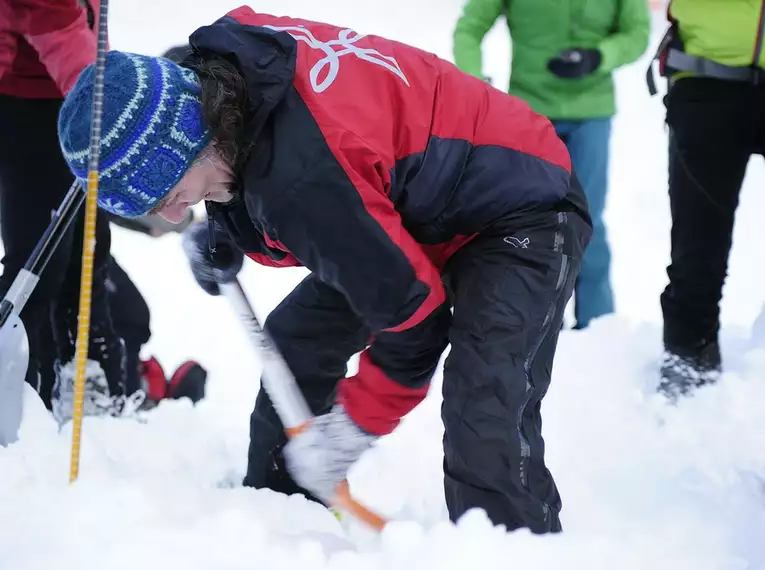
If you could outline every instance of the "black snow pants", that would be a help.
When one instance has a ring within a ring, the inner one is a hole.
[[[58,208],[74,179],[62,156],[57,136],[57,116],[62,100],[39,100],[0,96],[0,224],[4,249],[3,272],[0,278],[0,293],[4,294],[25,264],[50,222],[52,213]],[[21,315],[30,342],[30,358],[26,380],[39,392],[44,403],[50,408],[51,391],[54,383],[54,363],[57,359],[66,362],[74,358],[78,313],[84,217],[84,207],[53,254]],[[105,283],[111,239],[109,223],[104,213],[99,213],[97,221],[89,357],[99,361],[106,374],[112,394],[121,394],[123,381],[122,346],[114,332],[109,312]]]
[[[561,500],[552,476],[545,465],[539,406],[549,387],[558,335],[592,228],[587,213],[581,215],[564,207],[524,213],[504,221],[457,252],[448,262],[443,276],[453,314],[446,308],[446,318],[437,319],[451,348],[444,367],[443,398],[445,496],[451,520],[455,520],[472,507],[484,509],[494,524],[504,524],[510,530],[525,527],[536,533],[560,531]],[[370,335],[341,294],[310,275],[270,314],[265,327],[291,367],[314,413],[324,413],[331,406],[337,381],[346,375],[348,358],[363,349]],[[251,420],[249,459],[245,485],[308,495],[287,475],[280,451],[285,442],[282,426],[265,392],[260,390]],[[434,367],[443,351],[442,347],[431,355]]]
[[[151,334],[150,323],[151,315],[149,307],[143,296],[129,276],[112,256],[110,260],[106,283],[113,326],[116,333],[122,340],[124,344],[126,368],[125,387],[126,392],[129,396],[141,388],[141,369],[140,352],[143,346],[150,340]]]
[[[664,320],[664,342],[672,350],[684,353],[716,340],[719,329],[719,304],[726,275],[739,194],[749,160],[753,154],[765,155],[765,85],[758,86],[706,78],[682,78],[670,87],[666,98],[667,120],[670,129],[669,146],[669,192],[672,218],[671,241],[671,263],[667,270],[669,282],[661,297]]]

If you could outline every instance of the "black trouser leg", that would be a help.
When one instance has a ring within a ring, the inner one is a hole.
[[[61,100],[31,100],[0,96],[0,187],[2,191],[2,236],[5,248],[4,267],[0,288],[6,291],[26,261],[51,221],[52,213],[59,207],[74,178],[61,154],[56,128]],[[82,209],[50,258],[30,299],[21,314],[30,341],[30,364],[26,380],[37,387],[37,370],[40,372],[40,394],[50,408],[50,394],[54,381],[53,362],[58,358],[65,362],[73,358],[77,331],[84,217]],[[110,228],[104,212],[99,212],[96,233],[89,356],[102,362],[112,394],[121,394],[123,381],[122,346],[113,331],[107,304],[105,281],[110,244]]]
[[[110,262],[111,231],[108,215],[100,209],[97,214],[92,287],[88,358],[99,362],[105,374],[111,396],[125,395],[125,376],[126,368],[124,347],[122,341],[115,332],[109,305],[109,295],[106,284]],[[65,364],[75,357],[79,307],[84,225],[84,214],[75,220],[71,255],[59,297],[54,305],[54,321],[56,325],[54,332],[60,361]]]
[[[359,318],[350,308],[344,296],[311,275],[298,285],[269,316],[265,324],[265,329],[287,362],[313,414],[327,413],[333,403],[337,382],[347,374],[347,362],[352,356],[365,348],[369,334]],[[309,494],[296,485],[285,469],[281,449],[287,443],[283,427],[265,391],[261,388],[251,417],[248,465],[244,485],[259,488],[267,488],[289,494],[296,493]]]
[[[141,388],[141,374],[140,351],[144,344],[148,342],[151,336],[150,323],[150,310],[143,296],[129,276],[113,257],[111,256],[106,284],[112,321],[116,335],[123,340],[125,348],[126,372],[126,392],[129,396]]]
[[[726,274],[739,193],[749,159],[755,148],[756,137],[765,127],[762,110],[765,105],[765,89],[716,80],[687,78],[679,80],[670,90],[667,100],[667,119],[670,129],[669,170],[669,192],[672,218],[671,241],[671,263],[667,270],[669,282],[661,297],[664,320],[664,341],[668,348],[681,354],[689,353],[716,339],[719,328],[719,304]]]
[[[61,100],[29,100],[0,96],[0,210],[2,214],[1,232],[5,253],[3,260],[3,272],[0,278],[0,292],[5,293],[23,267],[51,221],[52,212],[58,208],[72,183],[73,178],[61,154],[56,131],[57,116]],[[72,234],[71,227],[51,257],[21,315],[30,345],[30,356],[27,377],[29,383],[38,389],[38,372],[40,394],[48,409],[53,381],[54,345],[50,337],[50,302],[58,296],[70,257]]]
[[[455,255],[447,267],[447,281],[455,304],[450,338],[451,350],[444,367],[443,400],[445,494],[450,517],[454,521],[471,508],[483,508],[494,524],[503,524],[510,530],[525,527],[537,534],[561,530],[559,515],[561,500],[552,476],[545,465],[541,426],[540,403],[549,388],[556,346],[566,304],[571,296],[585,246],[591,234],[591,227],[574,213],[547,212],[528,216],[503,236],[479,238]]]

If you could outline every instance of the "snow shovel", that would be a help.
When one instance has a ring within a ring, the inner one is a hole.
[[[17,440],[18,432],[21,422],[23,400],[24,382],[28,364],[29,348],[26,332],[22,322],[17,313],[11,313],[8,317],[0,330],[0,446],[6,446]]]
[[[309,425],[313,416],[289,368],[262,327],[239,281],[235,279],[231,282],[219,285],[222,292],[227,297],[247,332],[263,363],[262,382],[284,426],[288,438],[297,435]],[[368,509],[356,501],[351,495],[347,481],[343,481],[338,488],[332,506],[351,514],[374,530],[381,531],[388,521]]]
[[[53,215],[51,222],[32,253],[23,269],[19,272],[5,296],[0,303],[0,446],[6,446],[17,440],[22,417],[24,384],[28,366],[29,346],[26,332],[19,315],[39,281],[39,277],[85,199],[85,193],[76,181],[70,188],[58,210]]]

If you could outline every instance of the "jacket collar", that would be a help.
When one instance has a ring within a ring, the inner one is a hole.
[[[241,24],[228,15],[211,24],[197,29],[190,37],[190,44],[196,56],[203,56],[207,52],[214,53],[225,58],[237,67],[247,83],[252,115],[248,122],[247,135],[253,143],[257,140],[270,114],[284,97],[291,86],[295,72],[297,53],[297,43],[289,34],[264,27]]]

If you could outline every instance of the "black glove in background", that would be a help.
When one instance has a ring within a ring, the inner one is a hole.
[[[562,51],[548,61],[547,67],[550,72],[559,77],[566,79],[575,79],[582,78],[594,72],[600,65],[602,61],[602,55],[600,51],[596,49],[571,48]]]

